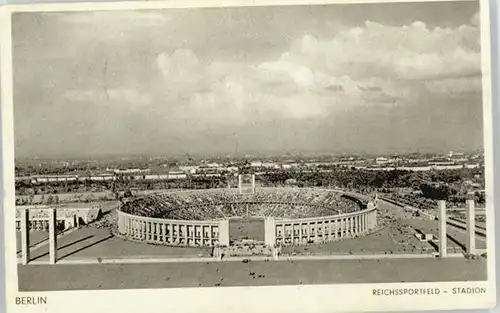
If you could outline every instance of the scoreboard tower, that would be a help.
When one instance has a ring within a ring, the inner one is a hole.
[[[238,175],[238,182],[239,194],[251,194],[255,193],[255,175],[253,174],[242,174]]]

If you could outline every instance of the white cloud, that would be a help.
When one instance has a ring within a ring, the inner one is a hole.
[[[410,25],[401,27],[387,26],[367,21],[364,26],[341,31],[337,36],[329,40],[320,40],[310,35],[305,36],[297,42],[287,57],[298,63],[307,64],[312,68],[321,69],[335,76],[353,73],[366,76],[368,75],[401,79],[426,79],[438,76],[460,75],[466,73],[478,73],[480,68],[480,47],[479,42],[480,30],[473,25],[465,25],[455,28],[440,28],[430,29],[423,23],[417,21]]]
[[[480,78],[470,85],[469,80],[480,73],[480,45],[476,17],[472,17],[471,24],[453,28],[430,28],[420,21],[404,26],[386,26],[368,21],[363,26],[342,30],[333,38],[322,40],[309,34],[297,39],[279,58],[256,64],[214,62],[206,65],[191,50],[177,50],[171,53],[158,54],[157,65],[163,76],[166,90],[189,99],[182,109],[187,115],[191,114],[204,118],[225,120],[229,122],[250,121],[259,118],[313,118],[327,116],[333,112],[362,106],[383,105],[399,105],[415,101],[424,87],[432,93],[460,93],[481,90]]]
[[[462,77],[460,78],[451,78],[426,82],[426,86],[431,92],[439,94],[451,94],[474,93],[479,93],[481,90],[481,77]]]
[[[58,13],[53,13],[58,15],[59,21],[78,27],[102,27],[102,25],[110,25],[119,29],[133,29],[138,27],[142,28],[155,27],[171,21],[172,11],[169,15],[157,13],[150,11],[140,11],[136,10],[132,11],[122,10],[124,11],[105,11],[83,12],[78,12],[70,14],[66,13],[62,14]]]
[[[148,105],[151,101],[151,97],[141,93],[133,89],[122,88],[120,89],[109,89],[100,91],[92,90],[72,90],[66,91],[63,95],[63,97],[71,101],[71,103],[93,103],[121,108],[131,110],[136,110]]]
[[[480,14],[481,13],[477,12],[471,17],[470,22],[471,25],[479,27],[480,25]]]

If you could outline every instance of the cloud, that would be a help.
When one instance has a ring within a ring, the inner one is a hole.
[[[117,89],[109,89],[101,91],[91,90],[72,90],[66,91],[63,95],[64,98],[71,101],[71,103],[92,103],[125,109],[134,111],[143,107],[151,103],[152,100],[150,96],[141,93],[135,89],[127,88],[121,88]]]
[[[480,14],[481,13],[477,12],[471,17],[470,22],[470,24],[474,26],[479,27],[480,25]]]
[[[172,13],[168,15],[149,11],[132,10],[128,11],[107,11],[79,12],[70,14],[66,13],[53,13],[58,16],[59,21],[78,27],[87,26],[87,27],[95,25],[96,27],[104,25],[111,25],[120,29],[134,29],[138,27],[143,28],[156,27],[171,21]]]
[[[439,94],[457,95],[458,94],[469,93],[480,94],[481,90],[482,81],[481,83],[481,77],[461,77],[459,78],[449,78],[440,80],[430,81],[426,82],[426,85],[429,90],[434,93]]]
[[[368,21],[361,27],[345,28],[337,33],[333,38],[320,38],[307,34],[298,38],[277,58],[254,64],[216,61],[211,62],[203,61],[190,49],[179,49],[169,53],[160,53],[155,62],[163,78],[164,97],[184,100],[180,110],[184,114],[207,120],[216,120],[229,123],[250,122],[261,119],[300,119],[326,117],[333,113],[361,107],[375,106],[415,104],[423,93],[439,94],[480,92],[480,31],[477,27],[477,16],[471,18],[470,24],[451,28],[430,28],[420,21],[401,26],[388,26]]]
[[[294,47],[287,56],[298,63],[307,64],[314,69],[321,69],[335,76],[348,74],[358,76],[372,76],[389,77],[395,79],[427,79],[442,75],[446,76],[479,73],[480,67],[480,46],[479,42],[480,30],[472,25],[465,25],[455,28],[439,28],[430,29],[423,23],[418,21],[406,26],[385,26],[378,23],[367,21],[364,26],[343,30],[331,40],[320,40],[311,35],[306,35],[295,43]]]

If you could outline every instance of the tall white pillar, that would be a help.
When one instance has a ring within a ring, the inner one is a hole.
[[[229,246],[230,242],[229,233],[229,221],[227,220],[220,220],[218,226],[219,237],[218,240],[220,245],[225,246]]]
[[[256,193],[255,192],[255,175],[252,175],[252,194]]]
[[[466,249],[467,253],[474,254],[475,254],[476,250],[475,243],[475,205],[474,200],[467,200],[466,203],[466,220],[467,230]]]
[[[264,222],[265,224],[265,244],[270,246],[274,246],[276,243],[276,229],[275,220],[272,218],[266,218]]]
[[[49,210],[48,208],[49,222],[49,256],[50,264],[55,264],[57,260],[57,240],[56,223],[57,221],[56,212],[55,208],[50,208]]]
[[[25,208],[21,208],[23,209],[20,209],[21,216],[19,217],[21,218],[20,225],[21,234],[22,254],[22,264],[25,265],[29,263],[30,257],[29,236],[29,210]]]
[[[446,201],[442,200],[438,200],[439,220],[439,254],[440,258],[446,258],[447,256],[447,226],[446,221],[447,223],[446,210]]]
[[[126,234],[126,221],[127,223],[126,217],[122,213],[118,211],[118,230],[120,234]],[[77,216],[76,221],[77,219],[77,226],[79,222],[79,219]]]

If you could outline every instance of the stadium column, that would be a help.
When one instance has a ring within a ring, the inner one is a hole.
[[[167,241],[167,237],[166,230],[167,229],[166,224],[164,221],[161,225],[162,241],[164,243],[168,242]]]
[[[475,205],[474,200],[467,200],[466,203],[466,219],[467,231],[466,229],[467,234],[466,245],[467,253],[474,254],[476,253],[475,240]]]
[[[334,238],[337,239],[338,237],[339,225],[340,221],[337,219],[335,219],[334,222]]]
[[[363,232],[364,233],[366,229],[366,215],[364,212],[361,216],[361,232]]]
[[[200,234],[200,246],[204,246],[204,227],[202,223],[200,226],[199,224]]]
[[[127,217],[122,214],[122,213],[118,211],[118,229],[120,234],[125,234],[126,232],[126,221]],[[77,223],[78,225],[79,218],[77,218]]]
[[[162,224],[158,223],[155,223],[156,228],[155,231],[156,238],[156,242],[160,242],[162,241],[161,238],[161,228],[160,228],[163,223]]]
[[[21,229],[22,257],[22,264],[25,265],[29,263],[30,257],[29,236],[29,210],[25,208],[20,209],[21,217],[20,215],[21,221]]]
[[[439,232],[440,236],[439,241],[439,257],[442,258],[446,258],[447,256],[447,236],[446,215],[446,201],[442,200],[438,200],[439,220]]]
[[[229,221],[227,220],[221,220],[218,225],[219,231],[218,229],[219,235],[219,236],[218,240],[220,245],[225,246],[229,246]]]
[[[173,244],[174,240],[173,238],[174,230],[174,225],[173,223],[169,223],[169,243],[172,244]]]
[[[55,208],[50,208],[49,210],[48,208],[49,222],[49,256],[50,264],[55,264],[57,260],[57,242],[56,221],[56,212]]]
[[[340,220],[340,238],[343,238],[344,234],[344,228],[345,220],[346,219],[342,218]]]
[[[265,221],[265,244],[269,246],[273,246],[276,242],[276,229],[275,220],[272,218],[266,218]]]
[[[194,245],[195,245],[196,241],[196,236],[197,226],[198,225],[194,224],[192,225],[191,226],[191,236],[190,234],[191,244]]]
[[[331,225],[331,221],[324,220],[323,223],[323,241],[326,241],[330,239],[330,233]]]

